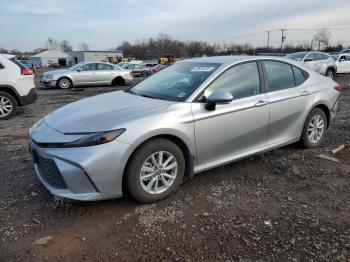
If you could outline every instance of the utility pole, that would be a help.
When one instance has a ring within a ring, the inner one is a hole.
[[[268,37],[267,38],[267,51],[269,49],[270,37],[270,31],[267,31],[268,36],[267,34]]]
[[[283,33],[285,33],[287,29],[280,29],[281,33],[281,50],[280,51],[282,55],[283,48],[283,44],[286,38],[285,34]]]

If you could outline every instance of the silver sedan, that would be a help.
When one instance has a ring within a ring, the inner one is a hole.
[[[130,84],[133,80],[132,72],[129,70],[122,69],[114,65],[108,63],[104,63],[98,62],[88,63],[84,62],[75,65],[67,69],[49,71],[42,74],[40,79],[40,83],[44,86],[49,87],[56,87],[64,89],[70,88],[74,86],[91,85],[126,85]]]
[[[318,74],[296,62],[287,59],[271,57],[228,56],[191,59],[179,62],[144,80],[128,90],[104,94],[84,99],[65,106],[48,115],[33,126],[30,130],[30,149],[33,155],[35,168],[38,178],[54,195],[80,200],[96,200],[120,197],[127,192],[137,200],[146,203],[158,201],[168,196],[183,182],[184,177],[191,177],[196,173],[253,155],[299,141],[303,145],[310,148],[319,146],[324,138],[325,133],[336,113],[340,87],[331,79]]]

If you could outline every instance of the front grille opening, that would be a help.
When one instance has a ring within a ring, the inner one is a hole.
[[[34,151],[33,150],[33,155],[34,161],[37,165],[39,170],[40,175],[47,183],[56,188],[63,189],[67,189],[67,186],[54,160],[41,157]]]

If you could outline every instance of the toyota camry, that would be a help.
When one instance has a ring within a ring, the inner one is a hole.
[[[229,56],[225,57],[212,57],[184,60],[166,68],[124,91],[111,92],[77,101],[63,107],[44,117],[31,128],[29,144],[38,178],[53,195],[79,200],[97,200],[115,198],[128,194],[140,202],[147,203],[158,201],[165,198],[175,191],[186,177],[191,177],[196,173],[292,143],[299,142],[304,146],[310,148],[319,146],[324,138],[327,129],[334,119],[340,94],[340,86],[331,79],[318,74],[298,63],[288,59],[271,57]]]

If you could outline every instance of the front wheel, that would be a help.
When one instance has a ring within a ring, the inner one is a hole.
[[[16,114],[18,106],[17,103],[16,99],[11,95],[7,93],[3,92],[0,92],[0,120],[5,120],[10,118]]]
[[[323,110],[319,108],[316,108],[311,111],[304,125],[303,132],[302,131],[301,141],[302,145],[308,148],[313,148],[318,146],[322,143],[327,125],[327,118]]]
[[[153,139],[148,142],[139,148],[133,156],[128,166],[126,173],[126,179],[128,192],[138,201],[144,203],[150,203],[159,201],[167,197],[176,190],[183,180],[185,169],[185,161],[184,156],[180,148],[174,143],[165,139]]]
[[[61,88],[62,89],[68,89],[72,87],[72,83],[71,80],[65,77],[61,78],[57,81],[57,87]]]

